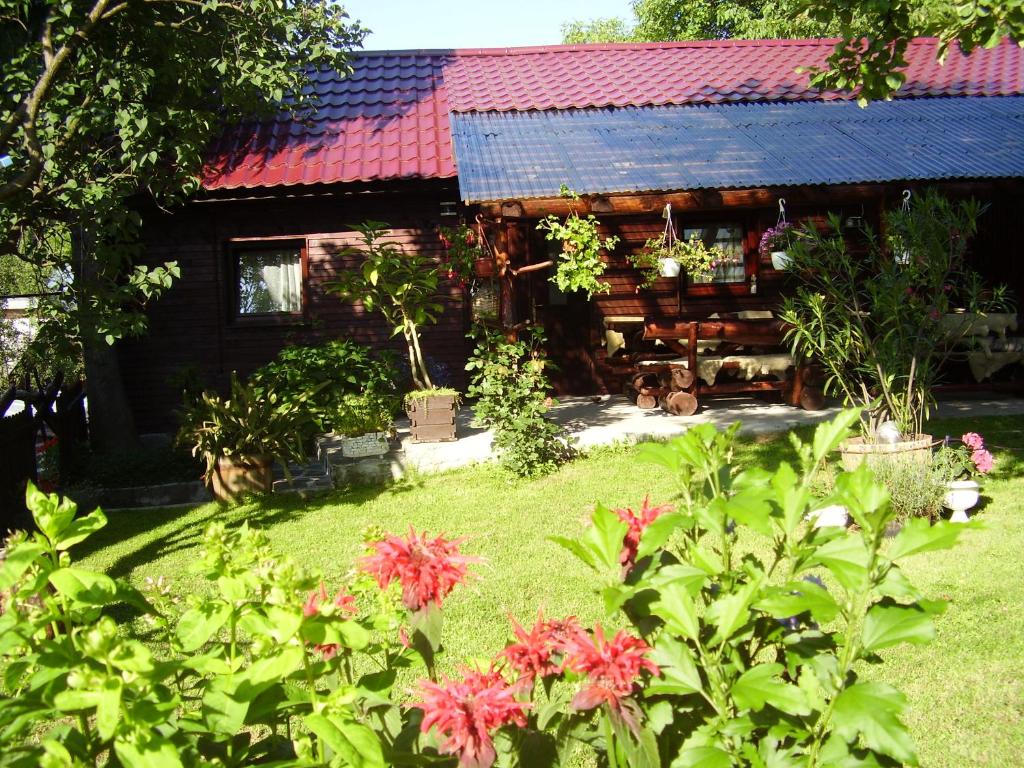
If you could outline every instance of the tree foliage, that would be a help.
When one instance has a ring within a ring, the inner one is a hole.
[[[841,37],[825,68],[812,72],[812,84],[824,88],[857,90],[862,101],[888,97],[903,84],[907,46],[914,37],[933,36],[939,39],[936,55],[943,60],[955,42],[965,52],[995,45],[1006,35],[1019,42],[1024,40],[1024,6],[1014,0],[973,0],[967,3],[941,0],[859,0],[840,4],[827,0],[633,0],[633,22],[620,18],[573,21],[561,27],[565,43],[647,42],[690,40]]]

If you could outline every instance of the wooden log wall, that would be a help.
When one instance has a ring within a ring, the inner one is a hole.
[[[339,253],[347,246],[361,246],[359,235],[349,225],[371,219],[386,222],[392,227],[390,241],[437,258],[442,251],[435,227],[453,222],[440,217],[439,201],[458,199],[449,183],[409,193],[386,191],[356,195],[305,196],[193,203],[172,215],[151,214],[146,220],[147,260],[152,263],[177,260],[182,276],[162,298],[149,306],[149,334],[119,344],[121,365],[140,431],[163,431],[177,427],[172,411],[181,403],[181,384],[187,377],[219,389],[226,389],[231,370],[244,376],[272,359],[286,345],[314,343],[344,337],[406,355],[401,337],[394,339],[378,314],[346,302],[323,288],[343,270],[357,267],[359,259],[345,258]],[[265,323],[231,316],[233,270],[229,244],[233,238],[273,238],[294,238],[306,241],[308,258],[307,311],[303,322]],[[437,325],[424,329],[423,344],[427,357],[446,366],[457,386],[464,384],[464,366],[468,351],[468,312],[463,289],[444,283],[442,298],[445,308]]]

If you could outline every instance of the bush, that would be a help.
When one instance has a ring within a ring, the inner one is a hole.
[[[525,340],[509,342],[500,331],[477,326],[472,333],[478,343],[465,368],[473,373],[468,395],[479,399],[475,407],[476,420],[481,424],[495,428],[494,444],[502,466],[517,476],[538,476],[552,471],[570,458],[571,452],[560,427],[545,416],[551,401],[547,394],[548,384],[544,371],[547,364],[543,350],[543,330],[537,327],[527,328]]]
[[[100,455],[83,449],[73,456],[68,477],[62,479],[67,486],[85,483],[105,488],[131,487],[166,483],[192,481],[198,479],[203,471],[199,461],[184,447],[168,446],[145,446],[132,450]]]
[[[668,444],[644,446],[642,454],[678,479],[679,507],[644,503],[636,510],[595,507],[590,528],[579,538],[552,537],[595,571],[594,587],[616,631],[583,627],[574,618],[540,618],[528,629],[513,623],[514,638],[496,658],[477,662],[453,679],[436,675],[444,603],[475,562],[454,541],[410,531],[406,536],[373,535],[356,575],[339,590],[271,551],[263,533],[211,524],[195,567],[211,587],[178,597],[159,579],[142,594],[122,581],[74,567],[67,551],[106,523],[100,510],[76,520],[74,505],[29,488],[27,499],[39,532],[14,537],[0,572],[7,610],[0,617],[0,762],[13,765],[156,765],[455,766],[563,766],[574,764],[574,748],[591,748],[601,766],[917,765],[916,750],[902,721],[907,699],[890,685],[865,678],[881,649],[932,640],[939,603],[925,600],[898,567],[908,555],[951,547],[968,525],[912,520],[882,549],[894,510],[866,467],[839,476],[828,502],[845,505],[859,530],[808,527],[805,516],[823,503],[811,493],[814,476],[860,416],[854,410],[818,427],[810,443],[795,441],[800,466],[736,471],[729,465],[738,424],[723,433],[703,424]],[[127,604],[142,616],[144,643],[110,617],[116,604]],[[399,669],[423,676],[411,697],[395,688]]]
[[[894,521],[902,522],[915,517],[938,519],[941,512],[946,489],[945,484],[934,470],[930,463],[893,459],[883,460],[872,462],[871,467],[877,481],[883,485],[889,492]]]
[[[397,382],[399,378],[393,355],[389,352],[377,353],[355,342],[345,339],[337,339],[319,345],[287,347],[279,353],[277,359],[254,372],[250,378],[251,384],[258,390],[273,388],[284,401],[302,401],[301,407],[312,425],[311,431],[327,431],[333,427],[332,418],[344,405],[347,396],[368,393],[385,401],[392,415],[396,412],[399,402]]]

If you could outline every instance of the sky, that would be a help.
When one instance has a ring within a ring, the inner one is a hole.
[[[373,31],[364,42],[364,50],[376,50],[501,47],[557,44],[561,42],[561,25],[567,21],[614,16],[631,18],[630,0],[513,0],[487,3],[481,0],[341,0],[350,17]]]

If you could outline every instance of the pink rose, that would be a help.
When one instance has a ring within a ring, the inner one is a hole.
[[[961,440],[963,444],[973,451],[981,450],[984,446],[983,438],[979,433],[969,432],[962,435]]]

